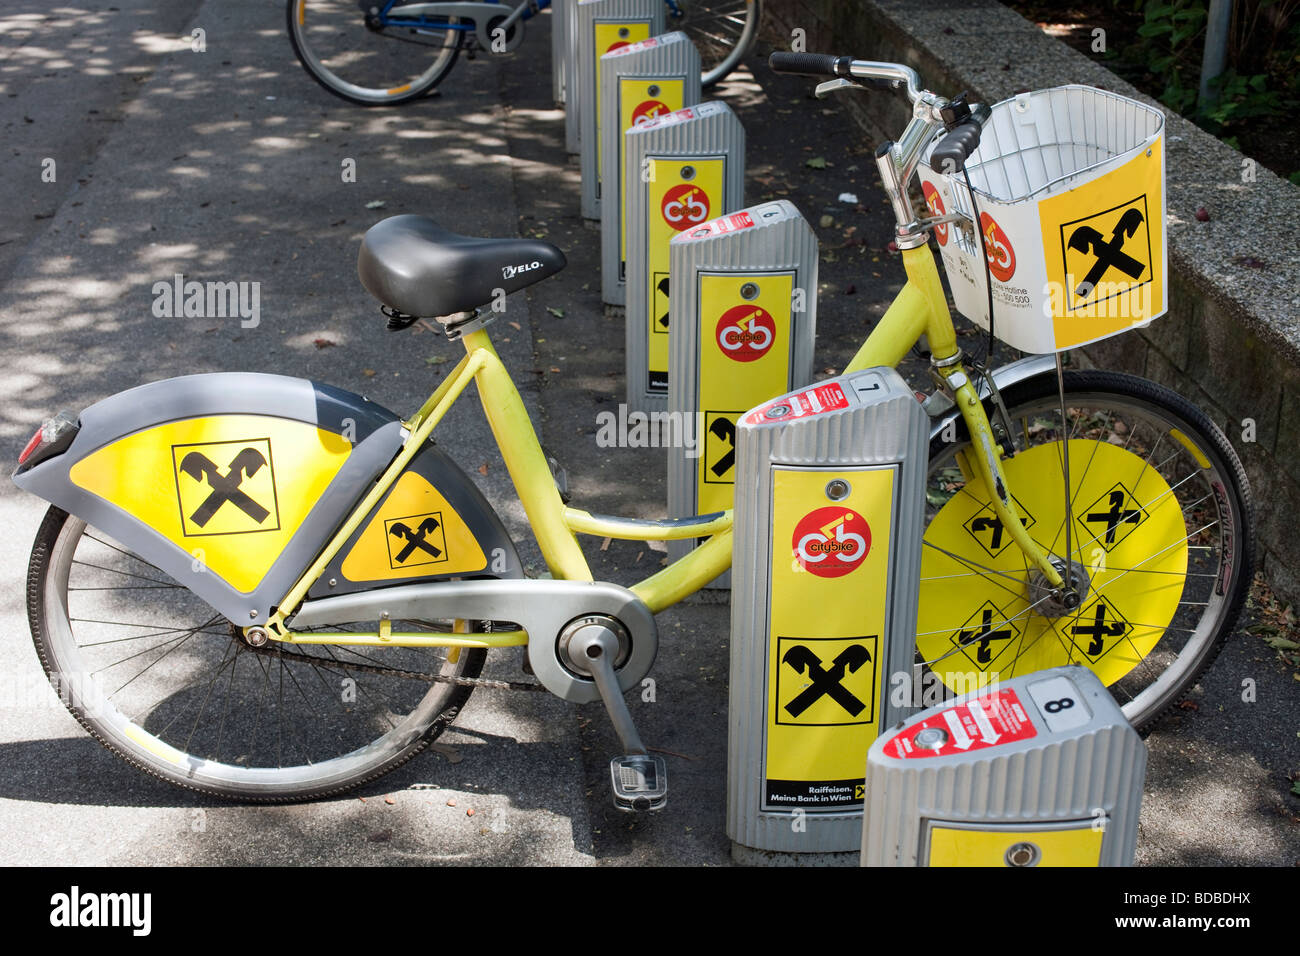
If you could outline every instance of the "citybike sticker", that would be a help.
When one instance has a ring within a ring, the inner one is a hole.
[[[1016,271],[1016,257],[1010,241],[999,225],[987,212],[983,212],[980,217],[982,237],[988,260],[989,269],[993,277],[1002,282],[1008,282]]]
[[[772,468],[771,570],[769,583],[766,657],[767,677],[762,810],[827,811],[861,805],[867,751],[878,734],[885,668],[881,658],[889,601],[891,527],[897,466],[836,469],[777,467]],[[831,560],[851,569],[852,577],[808,573],[795,553],[800,548],[814,559],[809,568]],[[849,492],[841,501],[830,503],[825,488],[831,481],[842,482]],[[809,502],[826,502],[827,508],[809,508]]]
[[[1038,732],[1014,690],[998,689],[944,709],[892,737],[884,746],[883,751],[886,756],[900,759],[942,757],[972,752],[1036,737]]]
[[[632,112],[630,126],[640,125],[657,116],[670,111],[670,107],[660,99],[651,98],[642,101],[635,106]]]
[[[665,76],[661,77],[619,77],[619,106],[620,130],[642,126],[681,107],[685,96],[685,76]],[[619,192],[616,198],[620,232],[619,276],[622,281],[626,275],[627,239],[626,213],[628,192],[627,171],[625,167],[626,137],[620,134],[618,141]],[[598,183],[596,196],[602,196],[602,185]],[[598,150],[597,172],[599,177],[601,167]]]
[[[923,181],[922,186],[923,196],[930,213],[931,217],[940,217],[946,214],[945,206],[935,186],[927,181]],[[935,236],[940,246],[946,246],[948,239],[948,224],[937,224],[934,228]]]
[[[790,388],[792,297],[798,276],[790,272],[697,273],[698,328],[697,333],[698,377],[695,408],[728,410],[720,413],[706,412],[702,455],[697,459],[696,512],[703,513],[733,508],[734,467],[718,473],[719,452],[734,462],[735,427],[742,414],[763,400]],[[725,424],[713,414],[725,414],[726,436],[719,431]]]
[[[654,395],[666,395],[668,378],[668,304],[670,300],[670,240],[681,232],[710,218],[713,212],[724,208],[725,156],[674,157],[670,159],[647,156],[649,182],[647,186],[647,287],[643,293],[650,310],[646,333],[648,392]],[[715,407],[734,407],[728,402]]]
[[[745,419],[746,424],[761,424],[768,422],[792,420],[848,407],[849,401],[839,382],[831,382],[826,384],[812,387],[769,403],[747,415]]]
[[[439,490],[420,474],[409,471],[403,473],[343,559],[341,570],[345,578],[354,582],[392,580],[421,576],[473,573],[487,568],[487,560],[472,531]]]
[[[89,454],[70,468],[71,483],[116,507],[170,542],[239,591],[251,593],[274,563],[351,453],[351,442],[312,423],[277,417],[253,415],[218,415],[173,421],[132,433]]]
[[[869,554],[872,540],[870,527],[865,518],[848,508],[833,506],[819,508],[806,515],[795,527],[791,545],[796,562],[806,571],[823,578],[839,577],[850,573],[858,568]]]
[[[944,503],[927,527],[921,561],[916,641],[918,653],[948,688],[963,694],[992,682],[1069,664],[1088,666],[1107,687],[1140,666],[1175,621],[1188,571],[1190,517],[1183,514],[1184,503],[1147,459],[1149,449],[1132,450],[1100,440],[1074,438],[1068,442],[1072,488],[1071,562],[1086,574],[1087,587],[1077,610],[1041,613],[1046,588],[1040,573],[1002,529],[977,520],[991,517],[988,493],[979,482],[970,482]],[[1061,442],[1034,446],[1002,462],[1007,484],[1026,520],[1034,519],[1028,534],[1044,550],[1065,557],[1065,497]],[[1002,547],[994,547],[997,531],[1002,530]]]
[[[750,212],[746,210],[717,218],[687,232],[673,240],[677,242],[686,241],[724,234],[753,227],[755,223]]]
[[[710,197],[706,190],[699,185],[692,183],[681,183],[674,186],[665,194],[660,202],[660,214],[663,220],[672,229],[679,232],[708,219],[710,212]]]
[[[649,20],[631,20],[609,21],[595,20],[592,27],[595,53],[593,66],[594,74],[594,130],[596,149],[596,177],[599,185],[602,149],[602,72],[600,68],[600,59],[604,54],[627,48],[633,44],[650,38],[651,24]],[[598,184],[596,195],[600,196]]]
[[[734,361],[748,363],[763,357],[771,348],[776,336],[776,322],[764,308],[745,304],[734,307],[726,311],[718,321],[715,331],[716,341],[723,354]]]

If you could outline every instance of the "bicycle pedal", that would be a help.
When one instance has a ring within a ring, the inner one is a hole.
[[[665,806],[667,801],[667,784],[666,763],[661,756],[637,754],[614,757],[610,764],[615,806],[619,809],[630,812],[659,810]]]

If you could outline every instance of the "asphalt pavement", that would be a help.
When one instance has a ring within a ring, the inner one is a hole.
[[[596,415],[622,400],[622,319],[599,303],[599,231],[578,217],[579,168],[564,152],[563,113],[550,101],[549,15],[533,21],[525,45],[513,55],[462,58],[436,95],[396,109],[367,110],[331,97],[304,74],[289,48],[280,4],[251,0],[121,0],[56,10],[24,0],[0,12],[0,317],[0,451],[13,460],[40,420],[144,382],[201,371],[260,370],[328,381],[404,413],[415,409],[455,359],[459,346],[425,330],[391,334],[354,273],[362,233],[384,215],[422,212],[467,235],[544,237],[566,251],[568,269],[512,298],[493,335],[548,449],[566,467],[575,502],[590,510],[653,517],[664,513],[664,461],[653,449],[602,449],[595,444]],[[629,818],[609,805],[607,759],[618,747],[600,705],[570,706],[548,695],[478,690],[440,746],[372,785],[335,799],[294,806],[235,806],[170,787],[128,768],[87,736],[47,688],[29,638],[23,594],[28,552],[45,504],[0,482],[0,507],[7,538],[0,557],[0,864],[256,864],[723,865],[731,863],[724,822],[729,611],[722,598],[703,596],[661,614],[655,702],[628,698],[644,738],[669,756],[673,795],[665,812]],[[1241,630],[1190,700],[1153,732],[1137,859],[1142,864],[1300,864],[1300,804],[1288,776],[1300,770],[1300,719],[1294,670],[1261,640]],[[899,287],[901,264],[887,250],[890,220],[875,182],[869,142],[835,103],[812,100],[808,81],[768,73],[758,52],[719,90],[748,128],[747,200],[790,197],[817,227],[823,250],[816,369],[825,376],[843,365]],[[532,572],[543,566],[476,401],[460,402],[439,429],[439,439],[498,507]],[[155,318],[152,284],[174,276],[261,282],[261,321]],[[644,542],[583,541],[596,577],[627,585],[652,571],[664,554]],[[489,675],[517,678],[518,654],[500,654]],[[206,52],[192,52],[187,39],[196,26],[206,31]],[[355,160],[356,182],[339,175],[347,159]]]

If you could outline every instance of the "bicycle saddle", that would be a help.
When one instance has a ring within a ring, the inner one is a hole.
[[[558,272],[567,263],[564,254],[552,244],[540,240],[479,238],[462,236],[443,229],[427,216],[409,214],[386,218],[370,228],[363,239],[358,258],[358,275],[364,287],[384,305],[413,317],[438,317],[468,311],[490,302],[499,288],[508,294]]]

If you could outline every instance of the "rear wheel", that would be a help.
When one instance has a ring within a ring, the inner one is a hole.
[[[1003,465],[1031,538],[1058,559],[1065,559],[1065,454],[1070,468],[1071,566],[1080,583],[1080,603],[1067,608],[1029,564],[996,519],[981,483],[964,481],[956,454],[969,444],[961,421],[931,444],[916,660],[921,681],[944,685],[944,693],[965,692],[990,682],[1069,663],[1086,665],[1108,685],[1131,723],[1142,729],[1180,700],[1211,663],[1235,624],[1253,574],[1253,508],[1243,468],[1223,434],[1201,411],[1175,393],[1147,381],[1107,371],[1066,372],[1064,420],[1055,375],[1041,376],[1002,391],[1011,429],[1004,436],[1017,450]],[[991,403],[986,403],[994,428],[1005,432]]]
[[[460,49],[464,32],[453,28],[456,18],[402,17],[402,3],[390,5],[384,0],[288,0],[286,10],[288,31],[295,54],[309,74],[331,92],[354,103],[369,106],[395,105],[418,98],[433,89],[452,68]]]
[[[96,739],[133,766],[180,786],[225,797],[264,803],[327,797],[387,773],[421,751],[454,720],[473,688],[430,681],[430,675],[476,678],[485,663],[485,650],[387,648],[270,644],[249,647],[236,628],[195,595],[109,537],[55,507],[50,509],[37,535],[28,574],[28,611],[33,638],[43,667],[67,708]],[[402,630],[451,630],[451,623],[394,622]]]
[[[752,47],[757,36],[761,18],[762,0],[666,0],[668,6],[667,29],[685,31],[700,53],[702,66],[702,84],[706,88],[715,84],[732,72]]]

